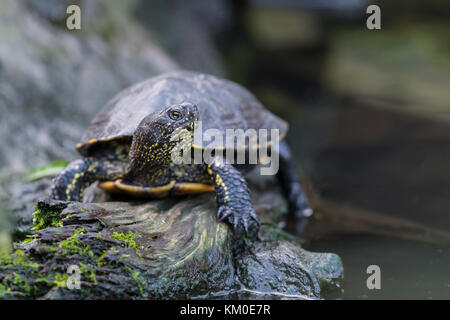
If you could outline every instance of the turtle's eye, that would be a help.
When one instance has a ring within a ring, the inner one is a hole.
[[[173,120],[177,120],[181,119],[183,115],[182,112],[181,112],[177,110],[170,110],[169,113],[169,117]]]

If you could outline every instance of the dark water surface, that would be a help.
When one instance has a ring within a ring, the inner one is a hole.
[[[294,123],[290,130],[294,135],[290,140],[299,165],[308,177],[306,183],[312,184],[315,194],[323,200],[332,202],[334,206],[319,210],[318,216],[326,217],[313,221],[305,246],[312,251],[338,253],[343,260],[345,273],[344,288],[344,299],[450,299],[450,217],[447,212],[450,205],[450,174],[448,146],[450,135],[450,125],[441,121],[398,112],[351,100],[336,101],[334,105],[311,108],[307,117],[303,118],[304,125]],[[378,265],[381,270],[381,290],[369,290],[365,284],[369,275],[365,272],[369,265]],[[295,143],[295,134],[306,137],[301,145]],[[347,220],[340,221],[336,216],[343,215]],[[338,208],[338,212],[330,208]]]
[[[449,249],[433,245],[385,237],[360,234],[337,236],[331,238],[314,241],[308,249],[315,251],[329,251],[339,254],[344,264],[344,299],[450,299],[450,258]],[[366,273],[368,265],[379,265],[381,272],[381,290],[369,290],[365,284],[370,275]]]

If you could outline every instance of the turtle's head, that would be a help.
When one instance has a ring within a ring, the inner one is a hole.
[[[170,106],[159,112],[154,113],[147,116],[142,120],[135,131],[130,152],[130,159],[132,167],[143,167],[156,166],[165,167],[170,164],[173,151],[185,148],[191,148],[193,139],[195,123],[199,120],[199,112],[195,104],[184,102],[186,103],[177,104]]]
[[[191,132],[194,128],[194,125],[199,117],[198,109],[196,105],[191,103],[186,102],[184,103],[172,105],[162,110],[162,111],[151,114],[144,118],[139,125],[136,131],[137,134],[143,134],[145,135],[158,133],[157,135],[161,134],[164,138],[178,131],[185,129]]]

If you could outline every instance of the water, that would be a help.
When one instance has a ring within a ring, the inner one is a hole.
[[[307,174],[306,183],[312,185],[315,193],[320,199],[317,203],[320,219],[316,219],[308,226],[305,247],[312,251],[338,253],[344,262],[344,299],[450,299],[450,223],[448,214],[450,185],[447,153],[444,148],[450,136],[450,127],[445,123],[431,119],[402,113],[351,100],[336,100],[334,104],[313,108],[303,125],[293,125],[292,132],[308,137],[302,149],[299,144],[293,147],[299,165]],[[366,283],[369,276],[366,271],[369,265],[378,265],[381,270],[381,290],[368,290]],[[329,128],[325,131],[306,131],[310,127]]]
[[[450,256],[448,248],[411,241],[397,239],[386,237],[362,234],[336,236],[315,241],[307,248],[313,251],[329,251],[339,254],[344,264],[344,299],[450,299]],[[369,290],[365,284],[370,275],[366,273],[368,265],[378,265],[381,270],[381,290]]]

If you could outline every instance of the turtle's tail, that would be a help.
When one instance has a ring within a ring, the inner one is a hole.
[[[83,196],[83,192],[86,187],[96,180],[95,174],[92,169],[93,159],[88,158],[73,161],[54,179],[50,197],[57,200],[74,201],[80,201]]]

